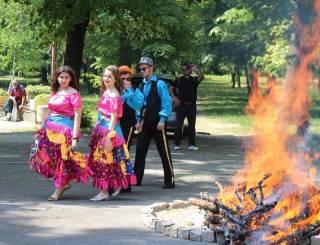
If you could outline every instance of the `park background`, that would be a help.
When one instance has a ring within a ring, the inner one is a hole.
[[[253,79],[251,75],[253,69],[259,70],[262,78],[258,86],[264,91],[267,86],[268,77],[276,77],[280,86],[288,66],[293,61],[293,38],[294,28],[292,15],[297,11],[302,20],[307,21],[312,7],[312,1],[274,0],[269,1],[237,0],[233,1],[221,0],[178,0],[144,1],[60,0],[48,1],[28,0],[10,1],[0,0],[0,96],[6,96],[10,80],[15,76],[27,89],[28,99],[37,97],[38,104],[45,104],[49,96],[50,77],[55,67],[62,65],[70,65],[76,70],[81,86],[80,91],[83,96],[84,108],[82,127],[87,132],[92,127],[96,114],[95,110],[99,94],[98,86],[103,68],[110,64],[127,65],[135,68],[140,56],[149,56],[154,59],[157,73],[178,76],[181,72],[181,65],[185,62],[195,63],[206,75],[205,81],[200,85],[198,93],[198,108],[197,131],[216,135],[251,135],[252,118],[245,114],[245,107],[250,96]],[[311,132],[320,133],[318,83],[319,66],[316,62],[312,68],[316,75],[309,92],[313,100],[311,111]]]

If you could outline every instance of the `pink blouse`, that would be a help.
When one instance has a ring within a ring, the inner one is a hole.
[[[110,116],[111,114],[112,113],[117,112],[117,118],[123,117],[122,116],[123,110],[121,97],[119,96],[115,97],[111,97],[107,95],[103,95],[99,100],[98,105],[98,111],[103,114],[102,115],[106,116]]]
[[[51,113],[68,116],[69,117],[73,117],[74,115],[74,110],[82,108],[82,102],[80,94],[77,91],[76,93],[70,94],[61,95],[56,93],[52,95],[48,103],[48,108],[51,112]]]

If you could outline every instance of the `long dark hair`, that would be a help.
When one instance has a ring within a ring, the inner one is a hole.
[[[58,77],[59,77],[61,73],[65,72],[69,74],[71,79],[69,85],[71,87],[77,90],[79,90],[78,85],[79,85],[75,72],[71,67],[67,66],[62,66],[57,69],[55,73],[54,78],[52,81],[51,86],[51,90],[53,93],[57,92],[60,86],[59,82],[58,81]]]
[[[115,86],[117,90],[118,90],[121,95],[124,89],[124,86],[122,80],[120,78],[120,73],[118,67],[113,65],[110,65],[105,68],[104,73],[107,70],[111,72],[115,78]],[[101,85],[100,87],[102,94],[105,92],[106,88],[105,83],[104,85],[103,77],[101,80]]]

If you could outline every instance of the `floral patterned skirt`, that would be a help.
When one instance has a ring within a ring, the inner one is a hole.
[[[93,186],[105,191],[111,189],[115,190],[119,188],[126,188],[137,183],[133,165],[129,159],[129,153],[119,123],[115,125],[116,136],[112,138],[113,151],[106,151],[106,138],[108,133],[109,121],[98,119],[97,123],[92,134],[90,143],[89,144],[90,149],[89,164],[90,168],[93,172]]]
[[[47,178],[53,178],[55,187],[57,188],[61,188],[66,185],[71,181],[87,183],[92,172],[88,166],[87,158],[84,154],[75,151],[71,151],[71,147],[73,126],[73,119],[61,116],[50,116],[45,122],[43,127],[40,131],[40,137],[38,141],[33,143],[29,161],[30,168]]]

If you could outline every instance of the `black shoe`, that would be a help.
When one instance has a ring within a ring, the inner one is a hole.
[[[120,193],[131,193],[132,192],[131,187],[130,185],[129,187],[125,189],[121,189]]]
[[[162,187],[162,189],[170,189],[175,188],[175,183],[174,182],[172,183],[165,183]]]

